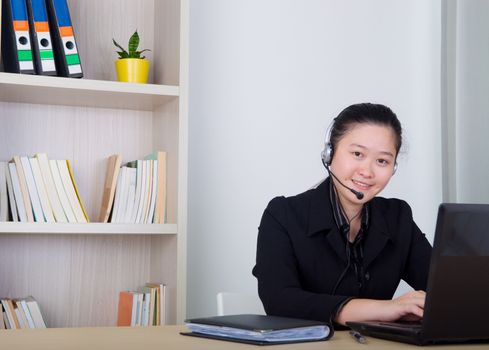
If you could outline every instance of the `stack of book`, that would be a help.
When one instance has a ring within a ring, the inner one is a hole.
[[[38,153],[34,157],[20,156],[14,156],[11,162],[0,162],[0,221],[41,222],[53,223],[55,222],[88,223],[88,218],[78,191],[71,166],[69,160],[48,160],[46,153]]]
[[[107,171],[99,220],[101,222],[124,223],[152,223],[161,224],[166,222],[166,152],[158,151],[140,160],[131,161],[121,166],[122,161],[120,155],[113,155],[109,157]]]
[[[21,299],[1,299],[0,314],[0,329],[23,329],[46,328],[46,325],[43,319],[38,303],[32,296]]]
[[[159,283],[148,283],[138,291],[122,291],[119,295],[117,326],[155,326],[164,325],[166,322],[165,312],[166,308],[166,285]]]

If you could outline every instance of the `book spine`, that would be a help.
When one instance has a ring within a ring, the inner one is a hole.
[[[22,164],[22,168],[24,172],[26,182],[30,200],[32,208],[34,214],[34,218],[36,222],[46,222],[41,205],[39,196],[35,182],[34,177],[30,163],[28,157],[22,156],[20,159]]]

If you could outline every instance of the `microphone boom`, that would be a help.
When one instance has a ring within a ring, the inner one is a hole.
[[[343,184],[334,174],[329,168],[329,166],[326,167],[326,168],[329,174],[335,178],[338,182],[341,185],[350,191],[355,195],[358,200],[362,200],[364,196],[364,193],[362,192],[357,191]]]

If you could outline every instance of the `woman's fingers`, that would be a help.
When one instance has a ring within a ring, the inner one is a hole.
[[[426,293],[423,291],[410,291],[393,300],[394,305],[397,310],[397,319],[401,319],[418,320],[423,317]]]

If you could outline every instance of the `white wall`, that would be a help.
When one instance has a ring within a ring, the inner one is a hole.
[[[255,294],[257,282],[250,272],[254,264],[257,229],[262,212],[270,199],[278,195],[291,195],[304,191],[326,175],[319,159],[326,129],[333,117],[349,104],[368,101],[388,104],[397,113],[405,129],[406,152],[401,157],[398,172],[383,195],[404,198],[412,205],[416,221],[423,231],[432,234],[438,204],[441,200],[440,73],[440,5],[438,1],[414,0],[327,1],[319,0],[190,0],[189,216],[188,229],[188,317],[211,315],[216,313],[215,294],[219,291],[237,291]]]

